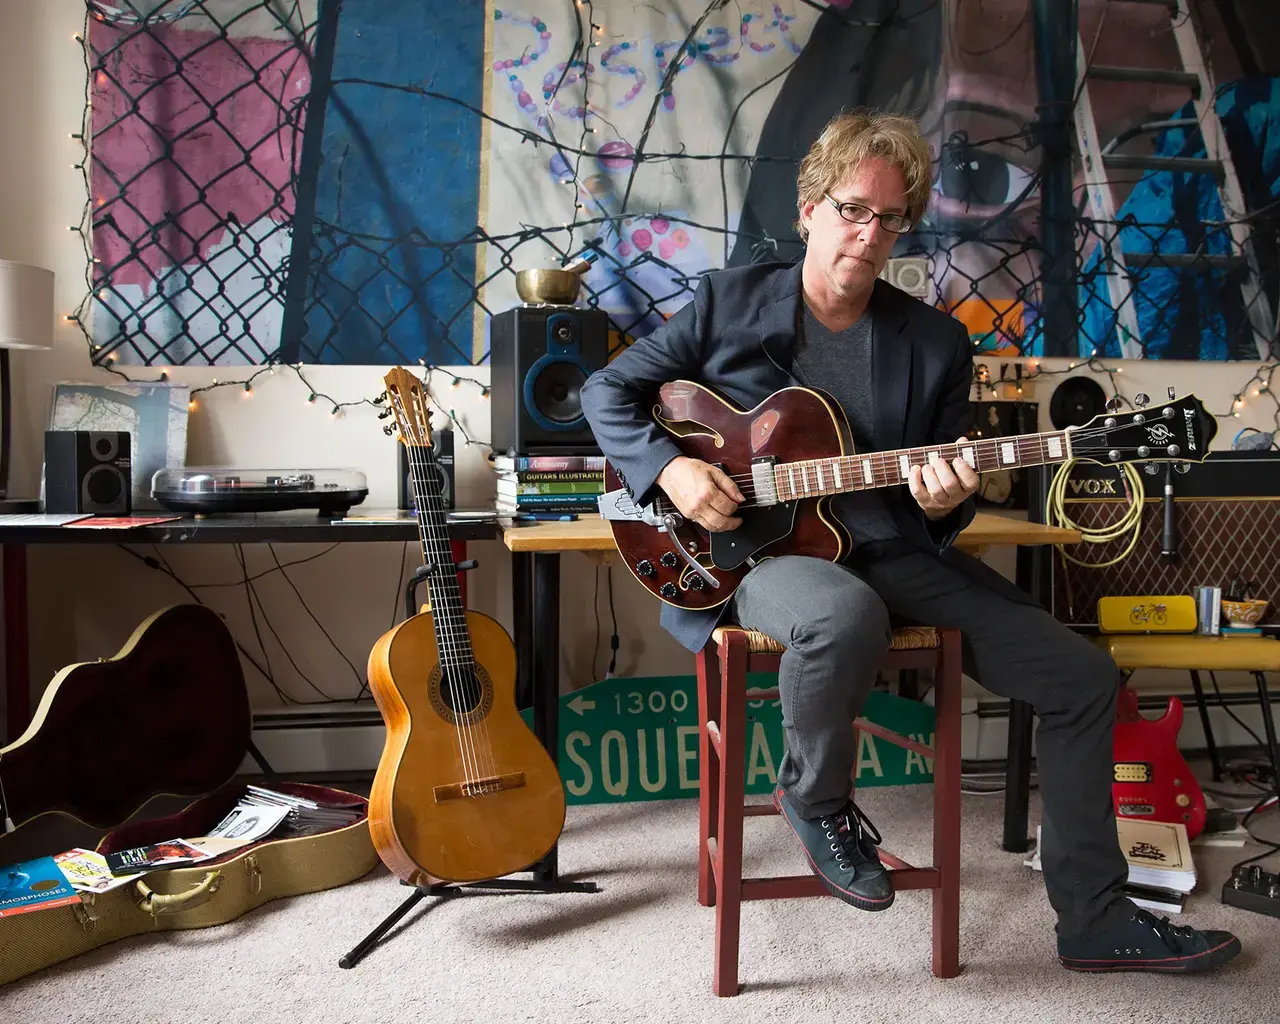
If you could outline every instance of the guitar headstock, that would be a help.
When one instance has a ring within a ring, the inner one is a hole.
[[[384,376],[384,383],[390,410],[395,418],[400,441],[408,447],[431,447],[431,440],[430,419],[426,387],[423,381],[402,367],[395,367]]]
[[[1216,418],[1205,409],[1200,399],[1193,394],[1148,406],[1146,396],[1138,395],[1139,409],[1131,412],[1109,411],[1094,417],[1081,427],[1068,429],[1072,456],[1110,465],[1139,462],[1203,462],[1218,428]]]

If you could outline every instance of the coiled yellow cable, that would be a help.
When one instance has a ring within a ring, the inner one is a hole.
[[[1090,568],[1101,568],[1116,564],[1129,556],[1136,546],[1140,533],[1142,513],[1145,499],[1145,491],[1139,472],[1133,464],[1127,463],[1122,466],[1123,481],[1129,506],[1119,520],[1100,529],[1087,529],[1072,520],[1065,511],[1065,496],[1067,484],[1073,467],[1081,460],[1071,459],[1062,464],[1052,478],[1046,499],[1045,518],[1046,523],[1076,530],[1082,534],[1082,543],[1097,544],[1106,543],[1122,538],[1126,532],[1131,533],[1128,545],[1119,555],[1106,561],[1097,563],[1084,561],[1066,552],[1067,545],[1056,545],[1063,557],[1075,564]]]

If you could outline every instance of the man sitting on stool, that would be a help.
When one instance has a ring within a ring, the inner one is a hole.
[[[982,562],[951,546],[973,515],[977,475],[962,459],[912,469],[908,487],[839,495],[831,506],[852,540],[851,552],[839,563],[801,556],[766,557],[749,571],[729,603],[703,612],[663,605],[662,624],[693,652],[702,649],[722,614],[787,646],[778,673],[786,748],[774,798],[816,873],[837,897],[862,910],[887,910],[894,898],[891,875],[879,862],[879,833],[850,797],[856,752],[853,727],[892,638],[890,615],[962,631],[968,672],[994,693],[1032,703],[1038,715],[1038,765],[1043,804],[1043,871],[1048,897],[1057,915],[1057,949],[1063,966],[1077,970],[1199,971],[1215,967],[1237,955],[1241,944],[1231,933],[1178,928],[1141,910],[1119,892],[1129,873],[1117,837],[1111,794],[1112,738],[1119,673],[1112,659]],[[827,125],[798,168],[798,230],[807,247],[801,262],[748,265],[707,274],[687,305],[588,379],[581,396],[596,439],[635,501],[645,505],[663,490],[686,517],[713,531],[733,530],[742,493],[721,470],[682,453],[648,413],[658,387],[677,378],[700,381],[749,410],[781,387],[801,385],[824,391],[843,407],[858,452],[954,443],[969,425],[972,349],[964,325],[878,279],[898,236],[920,221],[931,190],[931,154],[915,122],[894,115],[841,114]]]

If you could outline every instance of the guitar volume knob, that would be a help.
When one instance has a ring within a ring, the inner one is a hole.
[[[656,575],[656,570],[652,562],[647,559],[643,559],[636,564],[635,569],[638,576],[645,577],[650,577]]]
[[[668,551],[661,555],[660,560],[661,565],[667,568],[675,568],[678,563],[678,559],[674,552]]]
[[[676,597],[678,592],[676,587],[672,582],[667,582],[660,587],[659,592],[662,597],[670,599]]]
[[[705,589],[706,585],[705,579],[697,573],[692,573],[689,578],[688,583],[689,588],[695,591],[701,591]]]

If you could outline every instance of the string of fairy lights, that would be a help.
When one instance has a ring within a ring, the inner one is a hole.
[[[85,73],[86,93],[79,130],[69,136],[80,144],[81,158],[71,166],[82,175],[85,198],[79,222],[68,227],[80,237],[85,257],[86,294],[80,305],[64,319],[78,326],[86,340],[91,363],[130,383],[169,383],[171,370],[163,369],[151,380],[131,376],[119,368],[117,353],[109,350],[103,362],[94,358],[104,347],[93,338],[88,310],[95,294],[94,269],[101,260],[93,255],[91,229],[94,205],[90,170],[91,148],[91,102],[89,96],[92,70],[88,38],[91,18],[103,18],[86,2],[84,28],[71,39],[81,50]],[[1121,391],[1118,379],[1124,368],[1107,365],[1096,349],[1088,359],[1070,360],[1064,368],[1048,368],[1040,358],[976,351],[972,382],[979,400],[987,389],[994,398],[1022,395],[1023,384],[1087,370],[1104,377],[1113,396],[1132,407],[1132,399]],[[522,128],[521,134],[565,151],[554,131],[553,109],[561,86],[582,81],[582,105],[587,108],[593,68],[589,54],[599,43],[604,27],[590,0],[575,0],[577,37],[558,82],[544,101],[544,117],[540,119],[547,136]],[[309,381],[303,363],[287,363],[270,358],[247,377],[232,379],[212,378],[208,384],[190,387],[189,410],[199,408],[199,396],[219,389],[240,388],[246,399],[254,396],[254,385],[261,377],[292,373],[303,387],[306,406],[328,406],[332,418],[340,417],[345,409],[368,406],[376,410],[380,419],[390,416],[385,393],[351,400],[337,399]],[[1280,400],[1274,380],[1280,359],[1275,358],[1259,363],[1248,379],[1234,391],[1229,409],[1212,413],[1220,419],[1239,418],[1254,400],[1270,400],[1275,407],[1272,430],[1248,426],[1241,430],[1271,434],[1272,447],[1280,447]],[[464,444],[488,447],[487,443],[470,435],[457,414],[430,385],[434,374],[447,378],[450,394],[465,383],[479,390],[479,399],[489,399],[490,387],[484,382],[419,358],[430,403],[451,422]],[[584,118],[578,145],[566,148],[576,157],[564,183],[578,188],[582,155],[588,154],[587,137],[597,131]],[[682,61],[671,61],[658,95],[669,89]],[[567,228],[571,234],[579,225],[582,203],[577,203]],[[993,377],[987,362],[1000,363],[1000,377]],[[713,0],[697,25],[719,4]],[[977,350],[983,339],[973,342]]]

